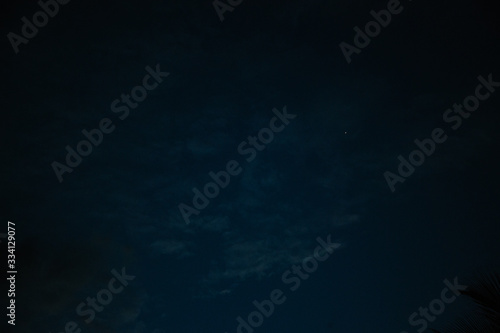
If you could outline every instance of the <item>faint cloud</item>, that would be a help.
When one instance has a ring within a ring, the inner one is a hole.
[[[191,245],[190,242],[186,242],[175,240],[165,240],[161,241],[157,241],[150,245],[156,251],[163,254],[180,254],[180,257],[185,257],[193,255],[188,249]]]

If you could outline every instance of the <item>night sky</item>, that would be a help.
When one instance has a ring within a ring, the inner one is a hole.
[[[489,272],[500,265],[500,157],[500,81],[498,9],[485,0],[437,1],[224,0],[216,1],[8,1],[1,5],[2,146],[0,232],[6,235],[8,221],[15,223],[16,261],[15,326],[7,323],[7,297],[2,296],[2,332],[103,333],[309,333],[422,333],[427,328],[440,328],[469,309],[467,301],[449,289],[455,279],[462,286],[477,272]],[[3,275],[7,276],[7,239],[1,239]],[[412,315],[433,303],[439,315]],[[4,279],[1,294],[6,295],[9,288]]]

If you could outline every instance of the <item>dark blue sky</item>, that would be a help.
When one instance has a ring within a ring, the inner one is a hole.
[[[141,1],[81,2],[73,0],[59,8],[59,12],[15,53],[7,36],[2,43],[3,162],[1,167],[2,207],[2,234],[9,220],[15,222],[18,269],[16,326],[7,328],[13,332],[62,332],[67,322],[75,321],[83,332],[155,333],[172,332],[237,332],[237,316],[246,318],[256,308],[251,302],[267,300],[274,289],[282,290],[286,298],[255,332],[394,332],[417,332],[418,326],[409,326],[408,317],[441,295],[443,279],[465,281],[476,273],[498,267],[500,160],[498,156],[500,91],[492,92],[456,131],[442,118],[445,111],[474,93],[480,76],[500,82],[498,12],[485,1],[433,2],[401,1],[402,11],[348,63],[339,46],[342,41],[354,45],[354,26],[364,27],[372,18],[369,11],[386,9],[388,1],[243,1],[221,21],[210,1]],[[186,225],[178,207],[182,203],[192,206],[193,190],[212,181],[208,173],[222,170],[234,159],[243,170]],[[435,128],[442,128],[448,138],[392,193],[383,175],[387,171],[398,174],[399,154],[406,158]],[[55,161],[65,165],[67,144],[75,150],[85,131],[95,129],[107,117],[114,128],[60,183],[51,165]],[[315,251],[317,239],[329,237],[340,246],[293,292],[281,275]],[[75,312],[78,305],[102,290],[122,267],[135,278],[89,323]],[[297,115],[248,163],[238,149],[240,144],[261,131],[286,106],[287,113]],[[142,83],[149,68],[168,72],[124,118],[110,105]],[[23,15],[31,19],[40,8],[36,1],[3,5],[1,25],[4,36],[21,33]],[[440,328],[467,308],[466,301],[458,296],[430,326]]]

